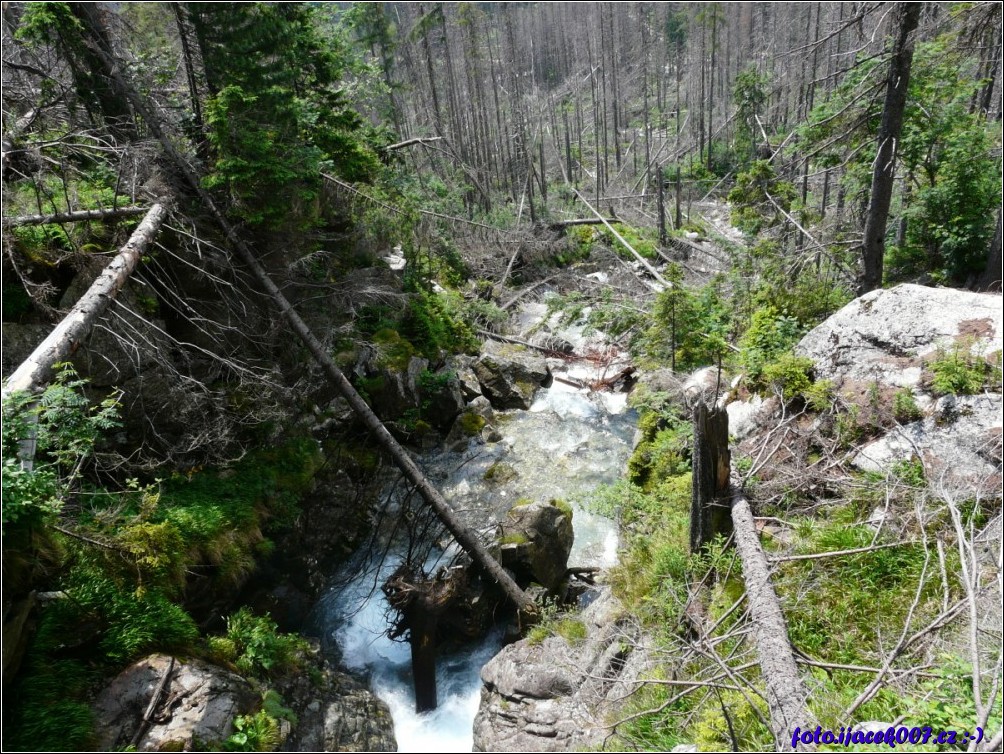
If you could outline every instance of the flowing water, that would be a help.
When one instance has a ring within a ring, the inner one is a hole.
[[[572,504],[575,542],[569,563],[576,566],[610,566],[616,562],[617,538],[616,523],[582,508],[595,486],[614,482],[622,475],[631,450],[636,418],[622,393],[588,393],[557,381],[550,387],[539,392],[530,410],[499,413],[497,424],[503,438],[499,443],[471,445],[464,453],[443,452],[422,457],[422,467],[455,509],[462,512],[469,524],[485,530],[504,517],[506,512],[521,496],[538,500],[561,498]],[[439,707],[433,713],[415,714],[408,644],[387,639],[387,604],[379,588],[404,555],[393,545],[382,566],[356,563],[346,569],[351,583],[328,594],[315,611],[315,619],[326,640],[336,642],[345,665],[368,675],[371,687],[391,708],[399,751],[471,751],[473,741],[472,726],[480,698],[480,669],[503,645],[500,627],[483,640],[453,652],[441,651],[437,668]],[[518,476],[502,483],[483,479],[493,465],[502,463],[512,466]],[[588,368],[558,375],[590,380],[596,377]]]

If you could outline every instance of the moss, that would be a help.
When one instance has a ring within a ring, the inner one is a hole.
[[[499,540],[499,545],[520,545],[528,543],[529,540],[527,536],[524,532],[513,532],[502,535]]]
[[[415,347],[395,330],[388,328],[377,331],[373,336],[373,341],[376,345],[378,350],[377,365],[399,371],[406,370],[412,357],[417,353]]]
[[[586,639],[588,634],[586,625],[580,620],[573,618],[564,618],[558,622],[555,628],[555,632],[571,645],[575,646],[582,643]]]
[[[486,419],[482,416],[473,412],[466,412],[458,418],[459,425],[464,434],[468,436],[477,436],[487,423]]]
[[[487,469],[483,477],[485,481],[502,484],[512,480],[518,477],[518,473],[512,465],[502,462],[496,462]]]
[[[573,515],[573,510],[570,504],[565,500],[554,498],[549,501],[549,504],[556,507],[564,514],[571,519]]]

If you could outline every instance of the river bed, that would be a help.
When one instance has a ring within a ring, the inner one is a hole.
[[[572,504],[575,539],[569,565],[610,567],[617,559],[617,523],[584,508],[597,485],[613,483],[621,477],[630,454],[636,423],[636,413],[627,407],[625,394],[605,392],[589,393],[556,380],[551,387],[539,391],[529,411],[499,412],[497,425],[503,440],[487,444],[473,443],[464,453],[434,452],[421,457],[421,465],[453,507],[471,523],[483,529],[502,518],[515,501],[524,497],[536,500],[562,499]],[[452,652],[441,651],[437,667],[439,708],[431,713],[415,714],[408,644],[387,638],[387,604],[379,587],[403,557],[393,543],[382,565],[355,561],[339,575],[342,586],[325,595],[315,610],[313,622],[328,643],[336,643],[344,665],[367,676],[372,689],[391,709],[399,751],[471,751],[473,740],[472,726],[480,698],[480,668],[501,649],[504,630],[500,625],[484,639]],[[510,465],[517,475],[503,482],[485,480],[485,474],[494,464]],[[598,376],[590,366],[555,373],[570,379],[587,380]],[[443,553],[434,550],[429,566]]]

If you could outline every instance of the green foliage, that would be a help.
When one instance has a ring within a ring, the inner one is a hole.
[[[686,369],[714,363],[723,356],[731,314],[722,289],[723,281],[717,278],[695,292],[682,285],[682,271],[678,265],[670,264],[663,275],[674,285],[657,295],[651,318],[652,323],[640,344],[646,356],[658,362],[672,364],[677,369]]]
[[[223,751],[275,751],[281,742],[279,725],[278,721],[263,709],[251,715],[240,715],[233,721],[234,731],[223,744]]]
[[[657,259],[658,240],[657,231],[651,228],[637,228],[620,223],[611,224],[624,240],[642,257],[648,259]],[[596,235],[609,247],[622,257],[630,260],[634,258],[621,241],[617,239],[609,229],[603,226],[603,230],[596,231]]]
[[[268,616],[256,616],[246,606],[227,618],[227,632],[223,637],[210,637],[210,649],[219,660],[232,663],[242,672],[260,678],[272,678],[295,671],[300,667],[302,655],[307,646],[304,640],[293,634],[285,634],[278,632],[276,623]]]
[[[70,364],[57,365],[56,377],[38,399],[22,393],[14,393],[5,400],[3,408],[2,447],[3,451],[3,520],[5,537],[10,531],[10,526],[29,527],[52,520],[60,512],[67,493],[77,485],[84,465],[91,455],[100,433],[118,425],[116,398],[112,396],[93,408],[83,393],[86,381],[78,378]],[[19,455],[21,442],[29,439],[33,434],[35,438],[34,462],[30,470],[23,467]]]
[[[789,213],[796,194],[795,188],[790,182],[782,180],[778,177],[772,164],[764,159],[753,163],[748,170],[738,174],[734,188],[728,193],[728,200],[732,207],[732,223],[746,234],[754,236],[762,230],[776,225],[783,221],[784,217],[781,210]]]
[[[1000,369],[972,353],[970,348],[963,346],[956,346],[950,354],[940,352],[937,357],[927,365],[933,375],[931,383],[935,393],[942,395],[970,395],[982,392],[984,388],[1000,382]]]
[[[835,390],[832,381],[825,379],[814,382],[806,388],[801,391],[809,407],[816,412],[824,412],[832,408],[835,397]]]
[[[907,388],[902,388],[896,392],[893,398],[893,413],[896,420],[902,423],[907,423],[919,420],[923,417],[923,413],[918,406],[911,390]]]
[[[580,620],[568,617],[558,621],[555,627],[555,633],[566,641],[569,645],[576,646],[584,642],[587,637],[587,626]]]
[[[765,386],[769,386],[774,389],[779,389],[784,400],[789,401],[798,396],[803,396],[810,387],[812,382],[811,373],[813,366],[812,360],[806,357],[798,357],[788,352],[762,368],[760,383]]]
[[[765,721],[770,719],[768,707],[762,696],[748,693],[744,695],[737,691],[728,690],[709,699],[692,728],[694,740],[700,751],[767,751],[775,748],[773,734]],[[749,699],[755,700],[756,712],[752,708]],[[723,706],[729,715],[727,720],[723,710]]]
[[[1000,197],[999,128],[971,108],[973,97],[983,84],[965,48],[951,31],[935,39],[918,43],[914,54],[902,132],[898,152],[908,189],[894,203],[893,213],[906,220],[904,244],[896,246],[890,237],[886,268],[888,280],[910,279],[927,272],[939,281],[961,284],[983,267]],[[881,117],[882,97],[868,94],[878,77],[876,67],[886,63],[873,59],[858,62],[843,79],[832,96],[816,105],[799,137],[807,146],[820,148],[816,161],[821,167],[843,165],[841,182],[849,204],[862,206],[867,200]],[[892,221],[890,231],[898,225]]]
[[[765,74],[759,73],[754,65],[749,65],[737,74],[733,88],[733,99],[737,107],[736,118],[741,127],[737,130],[736,149],[746,160],[751,157],[759,140],[759,128],[756,122],[756,116],[761,112],[766,101],[769,82]]]
[[[449,310],[442,297],[430,291],[418,291],[410,300],[409,306],[401,325],[401,333],[416,346],[418,351],[430,358],[437,358],[443,353],[469,352],[477,350],[477,341],[473,333],[466,323]]]
[[[21,681],[6,703],[4,719],[4,748],[13,751],[84,751],[94,747],[94,720],[87,693],[90,685],[94,680],[93,675],[80,660],[54,658],[38,651],[36,638],[29,646],[21,671]]]
[[[764,369],[768,364],[777,360],[794,346],[802,335],[803,330],[797,319],[779,311],[773,306],[767,305],[754,313],[750,324],[738,343],[741,351],[740,361],[748,376],[754,382],[760,382]]]
[[[917,543],[814,561],[796,561],[783,564],[777,589],[781,594],[799,594],[798,602],[786,608],[792,642],[809,654],[818,654],[836,662],[861,663],[873,662],[882,655],[881,638],[891,632],[901,631],[924,567],[924,546]],[[807,536],[800,541],[797,551],[812,553],[868,547],[875,533],[867,526],[849,526],[838,517],[831,521],[811,526]],[[938,589],[929,578],[923,590],[930,597]]]
[[[314,224],[319,216],[314,203],[320,194],[321,172],[335,170],[348,181],[371,180],[380,165],[375,154],[367,144],[362,119],[347,106],[337,84],[345,65],[344,53],[318,33],[314,10],[306,4],[248,4],[192,4],[189,8],[203,55],[207,80],[213,94],[206,106],[206,122],[216,161],[206,183],[208,188],[226,189],[238,216],[250,223],[269,226]]]
[[[905,277],[927,269],[938,279],[963,285],[970,275],[983,270],[1001,194],[1000,160],[992,155],[1000,146],[999,132],[979,113],[971,112],[972,97],[984,83],[966,69],[962,52],[945,38],[917,45],[911,77],[909,96],[902,137],[902,157],[907,174],[912,178],[913,188],[901,213],[908,219],[905,247],[891,249],[889,278]]]

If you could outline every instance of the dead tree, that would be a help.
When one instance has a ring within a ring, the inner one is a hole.
[[[695,406],[691,530],[691,551],[696,552],[718,534],[732,530],[737,553],[741,559],[750,617],[754,625],[753,639],[766,689],[766,696],[777,751],[788,750],[790,738],[796,728],[814,730],[816,722],[806,706],[807,691],[798,672],[783,613],[771,582],[768,562],[762,549],[748,501],[741,491],[738,482],[734,486],[730,481],[730,455],[728,447],[728,415],[724,409],[708,409],[702,401]],[[731,527],[729,520],[729,503],[731,508]],[[802,750],[812,749],[803,745]]]
[[[864,231],[863,252],[864,271],[860,293],[871,291],[882,286],[887,221],[891,202],[898,143],[902,129],[914,48],[909,38],[918,25],[922,3],[904,2],[899,4],[897,34],[888,73],[886,93],[878,139],[878,149],[874,164],[868,212]]]
[[[766,700],[770,711],[771,725],[777,751],[790,751],[791,736],[798,727],[803,731],[815,729],[816,723],[806,704],[808,693],[797,668],[791,643],[788,637],[787,626],[778,598],[770,581],[770,570],[759,540],[749,502],[736,484],[732,499],[732,517],[735,546],[741,560],[750,617],[754,626],[753,639],[757,652],[762,677],[766,687]],[[811,750],[812,746],[803,744],[798,748],[803,751]]]
[[[3,389],[4,397],[15,391],[31,391],[45,383],[51,376],[54,365],[69,358],[124,285],[133,271],[167,215],[167,208],[161,204],[154,204],[118,254],[99,276],[66,316],[22,364],[12,373]]]
[[[427,577],[406,561],[387,579],[382,588],[390,606],[398,612],[398,618],[389,634],[391,639],[397,639],[407,634],[411,649],[413,680],[416,698],[416,709],[418,713],[434,710],[438,706],[436,678],[437,636],[440,617],[454,602],[458,594],[463,591],[463,569],[442,569],[433,577]]]
[[[709,410],[703,402],[698,402],[694,409],[693,423],[694,437],[692,463],[692,494],[690,532],[690,546],[692,554],[699,552],[719,534],[727,536],[731,531],[728,502],[729,494],[730,453],[728,447],[728,416],[725,410],[716,408]]]
[[[134,206],[127,207],[70,211],[61,213],[43,214],[9,217],[4,217],[2,221],[2,228],[60,223],[68,223],[99,220],[117,219],[144,214],[150,210],[146,207]]]

